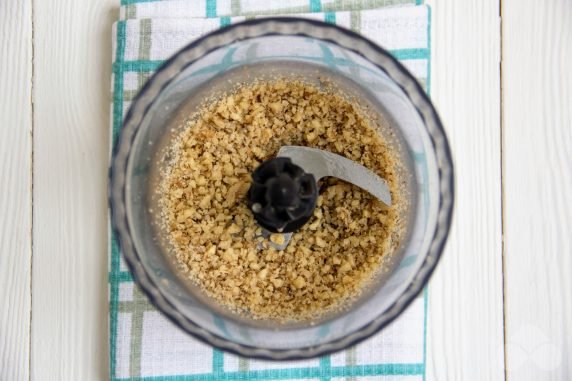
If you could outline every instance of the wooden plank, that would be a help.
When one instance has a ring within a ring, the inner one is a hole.
[[[29,352],[31,297],[31,236],[32,222],[31,218],[32,202],[31,196],[32,128],[32,106],[31,99],[32,77],[32,30],[31,1],[6,0],[0,2],[0,216],[0,380],[26,380],[29,376]]]
[[[47,0],[34,2],[35,52],[35,94],[34,213],[33,302],[31,379],[36,380],[99,380],[108,378],[107,229],[106,219],[107,213],[106,193],[108,157],[111,62],[111,38],[112,24],[117,18],[118,0]]]
[[[506,270],[505,279],[507,374],[509,380],[564,380],[572,377],[572,242],[570,238],[572,215],[572,69],[572,5],[569,0],[536,1],[532,0],[504,0],[503,5],[503,41],[504,163],[503,178],[505,194],[505,250]]]
[[[499,1],[458,1],[428,1],[432,6],[432,63],[431,94],[445,125],[454,155],[456,183],[456,197],[454,221],[445,253],[430,283],[428,305],[427,380],[498,380],[504,378],[503,359],[502,227],[501,212],[500,41]]]

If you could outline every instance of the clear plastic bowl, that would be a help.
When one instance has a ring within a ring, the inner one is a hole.
[[[191,43],[165,62],[143,88],[130,107],[113,154],[111,169],[110,198],[113,226],[119,239],[122,253],[137,283],[158,309],[183,330],[213,346],[245,356],[278,360],[314,357],[346,348],[376,333],[400,314],[424,287],[437,263],[448,235],[453,205],[453,167],[448,143],[437,113],[422,89],[409,72],[387,52],[370,41],[350,31],[322,22],[291,18],[268,18],[240,23],[209,34]],[[232,83],[248,81],[266,75],[293,76],[315,82],[327,78],[364,102],[375,112],[381,113],[397,143],[403,147],[402,154],[410,173],[411,209],[407,215],[407,238],[392,258],[390,269],[379,276],[365,294],[347,310],[313,322],[286,324],[252,320],[229,313],[188,284],[173,269],[172,257],[161,233],[155,226],[155,191],[159,176],[157,168],[161,153],[177,130],[178,119],[195,109],[206,96],[226,90]]]

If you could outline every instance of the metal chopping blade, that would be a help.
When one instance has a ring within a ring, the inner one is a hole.
[[[300,146],[282,146],[278,152],[277,157],[285,157],[290,158],[292,162],[302,168],[305,172],[313,175],[316,182],[325,177],[334,177],[355,185],[363,189],[375,197],[386,206],[391,206],[391,194],[386,181],[367,168],[358,163],[336,154],[326,151],[318,149]],[[287,246],[293,233],[284,234],[284,243],[279,245],[270,241],[269,242],[276,250],[284,250]]]
[[[360,164],[339,155],[326,151],[313,148],[298,146],[282,146],[278,153],[277,157],[287,157],[291,159],[293,163],[301,167],[305,172],[313,175],[317,181],[324,177],[335,177],[357,186],[367,191],[387,206],[391,206],[391,195],[387,184],[384,179],[380,177],[370,170]]]

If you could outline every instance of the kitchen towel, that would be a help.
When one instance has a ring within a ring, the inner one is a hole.
[[[110,380],[194,381],[203,380],[419,380],[425,379],[427,302],[426,291],[421,294],[398,319],[380,333],[360,344],[341,352],[315,359],[289,362],[273,362],[243,358],[217,350],[192,338],[175,326],[153,307],[135,284],[121,256],[120,249],[114,233],[110,231],[109,270],[110,319]],[[408,68],[429,92],[430,84],[430,8],[416,0],[166,0],[160,1],[138,0],[121,0],[120,19],[113,27],[112,130],[112,144],[120,131],[124,115],[136,93],[159,65],[172,54],[194,39],[208,32],[242,20],[280,14],[318,19],[352,29],[386,48]]]

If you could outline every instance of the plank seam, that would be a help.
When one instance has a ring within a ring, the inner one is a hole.
[[[500,48],[499,55],[499,88],[500,108],[499,112],[500,118],[500,155],[501,201],[500,205],[501,209],[501,268],[502,290],[502,306],[503,312],[502,316],[503,320],[502,324],[503,330],[503,365],[504,381],[508,380],[507,367],[507,344],[506,337],[507,333],[506,324],[506,316],[507,312],[506,305],[506,281],[505,277],[506,273],[505,242],[505,193],[504,178],[505,168],[504,153],[503,149],[504,145],[504,99],[503,76],[503,37],[504,33],[503,18],[503,0],[499,0],[499,30],[500,34],[499,41]]]
[[[30,10],[31,40],[31,62],[30,85],[30,161],[29,176],[30,182],[29,186],[30,192],[29,196],[30,210],[30,245],[29,252],[30,260],[29,301],[29,315],[28,358],[28,380],[31,381],[32,377],[32,336],[33,296],[33,274],[34,240],[34,102],[35,50],[34,8],[34,0],[29,0]]]

